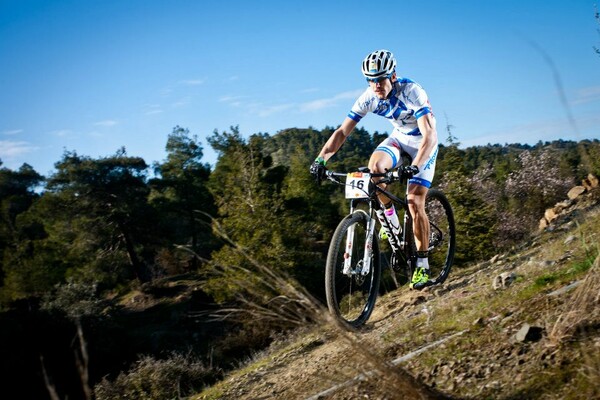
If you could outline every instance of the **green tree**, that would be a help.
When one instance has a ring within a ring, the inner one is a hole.
[[[74,239],[72,252],[80,251],[81,257],[94,264],[105,262],[114,268],[125,257],[134,276],[142,282],[151,279],[147,261],[152,257],[152,243],[156,217],[147,202],[149,188],[146,182],[147,165],[141,157],[128,157],[123,147],[112,156],[96,159],[78,155],[74,152],[65,152],[62,160],[55,164],[57,172],[50,177],[47,184],[49,205],[53,213],[62,215],[69,221],[61,220],[62,234],[70,232]]]
[[[496,233],[496,222],[494,208],[483,199],[476,183],[469,177],[459,171],[449,171],[444,174],[440,187],[446,194],[453,208],[456,225],[456,248],[455,261],[456,265],[463,266],[467,263],[486,258],[494,253],[493,240]]]
[[[202,163],[203,149],[196,135],[191,136],[189,130],[176,126],[168,137],[166,146],[167,156],[166,160],[159,164],[155,164],[154,170],[158,178],[151,180],[150,184],[153,189],[151,196],[151,202],[159,213],[162,231],[166,233],[169,240],[173,243],[186,246],[204,259],[208,258],[215,245],[210,228],[209,216],[216,216],[216,209],[212,196],[207,187],[207,183],[211,172],[208,164]],[[187,263],[186,268],[196,269],[198,257],[186,257]]]
[[[5,255],[14,253],[18,244],[19,238],[17,227],[17,217],[28,210],[34,202],[39,196],[35,191],[36,187],[43,182],[44,178],[39,174],[28,164],[24,164],[16,171],[5,168],[0,168],[0,287],[4,286],[5,268]],[[0,159],[0,167],[3,163]]]
[[[274,167],[272,163],[272,157],[263,155],[262,147],[268,138],[261,135],[254,135],[247,141],[242,138],[237,127],[232,127],[230,132],[215,133],[207,141],[219,154],[219,159],[210,177],[209,186],[218,208],[218,217],[215,221],[215,229],[235,246],[226,245],[212,254],[213,265],[220,266],[216,275],[212,274],[207,283],[207,290],[219,301],[231,300],[248,295],[266,301],[276,294],[268,287],[264,287],[262,279],[252,264],[239,250],[273,271],[292,273],[294,262],[293,255],[286,246],[286,233],[293,221],[284,218],[284,203],[280,192],[285,171],[282,166]]]

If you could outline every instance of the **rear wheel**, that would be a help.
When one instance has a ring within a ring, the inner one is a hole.
[[[446,197],[441,191],[431,188],[428,192],[425,205],[426,213],[429,219],[430,227],[429,262],[431,274],[431,278],[434,284],[440,284],[444,282],[450,272],[453,262],[455,250],[455,228],[453,212],[449,202]]]
[[[371,237],[371,243],[367,243],[369,217],[365,212],[357,211],[342,220],[338,226],[332,238],[329,249],[326,266],[326,294],[329,311],[342,321],[352,326],[357,327],[365,323],[371,315],[375,304],[380,282],[381,270],[378,242],[375,238]],[[366,246],[372,246],[372,254],[370,265],[364,266],[364,255]]]

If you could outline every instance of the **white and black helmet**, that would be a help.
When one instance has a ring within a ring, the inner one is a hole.
[[[374,51],[365,57],[362,63],[362,74],[368,79],[374,79],[382,77],[390,77],[395,70],[396,66],[396,61],[393,55],[390,51],[383,49]]]

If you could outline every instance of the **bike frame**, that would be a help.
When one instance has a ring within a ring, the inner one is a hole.
[[[322,177],[345,186],[345,196],[350,202],[350,214],[341,220],[332,237],[327,256],[325,286],[328,308],[337,317],[354,327],[364,324],[373,311],[382,277],[382,266],[379,248],[380,238],[375,229],[378,220],[387,233],[391,249],[390,268],[396,272],[405,270],[410,281],[417,259],[417,249],[414,234],[413,220],[410,214],[408,185],[407,180],[411,177],[410,171],[398,170],[372,174],[365,167],[346,173],[326,171]],[[429,250],[441,266],[432,274],[427,286],[443,283],[449,274],[455,252],[455,230],[453,213],[450,203],[443,193],[437,190],[433,190],[427,193],[426,204],[426,213],[432,212],[433,222],[430,217]],[[396,207],[403,229],[400,233],[395,220],[393,226],[378,199],[379,195],[385,195]],[[396,182],[406,185],[406,195],[396,196],[388,191],[389,187],[384,186]]]
[[[406,237],[407,233],[413,235],[411,226],[412,220],[408,207],[408,185],[407,185],[404,199],[396,196],[386,190],[381,188],[371,181],[368,190],[368,198],[350,200],[350,215],[358,210],[359,203],[368,203],[369,207],[369,225],[367,231],[367,243],[371,244],[374,239],[374,231],[377,219],[388,232],[388,241],[392,249],[393,254],[400,257],[411,268],[415,256],[410,254],[409,238]],[[388,224],[387,218],[378,218],[376,212],[383,209],[377,197],[379,193],[383,194],[390,198],[394,204],[404,211],[403,229],[400,236],[396,235]],[[346,239],[346,247],[347,251],[350,256],[345,260],[343,273],[350,274],[352,239],[354,236],[354,227],[351,227]],[[372,246],[369,245],[365,247],[365,253],[363,257],[362,275],[368,274],[372,256]],[[413,271],[408,271],[409,275]]]

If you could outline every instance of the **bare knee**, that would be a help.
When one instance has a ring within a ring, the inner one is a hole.
[[[371,158],[369,162],[369,163],[368,167],[371,173],[385,173],[389,168],[388,164],[390,164],[384,160]]]

